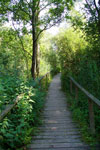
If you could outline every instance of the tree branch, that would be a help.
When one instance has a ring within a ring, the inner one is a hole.
[[[48,3],[48,4],[44,6],[44,7],[39,10],[39,13],[44,10],[47,6],[51,5],[53,3]]]
[[[58,20],[54,23],[52,24],[48,27],[47,28],[48,25],[45,26],[38,34],[35,40],[36,41],[37,41],[39,37],[42,32],[49,29],[54,26],[59,22],[61,22],[61,21],[64,17],[63,18]]]
[[[25,10],[20,7],[22,6],[19,6],[20,10],[24,12],[25,13],[27,13],[25,14],[29,16],[30,20],[32,19],[32,15],[31,17],[30,12],[29,13],[25,11]]]
[[[85,0],[87,5],[88,5],[89,8],[91,12],[94,16],[95,17],[95,21],[97,21],[97,18],[93,11],[93,10],[87,0]]]
[[[29,55],[31,57],[33,56],[28,52],[25,50],[22,40],[14,24],[12,20],[12,24],[14,28],[17,33],[19,40],[20,38],[20,43],[21,43],[23,51]]]
[[[38,0],[36,8],[37,7],[38,8],[40,4],[40,0]]]
[[[87,0],[85,0],[87,5],[88,5],[89,8],[92,13],[93,11],[90,5]]]
[[[96,4],[96,1],[94,0],[94,5],[99,16],[99,10]]]

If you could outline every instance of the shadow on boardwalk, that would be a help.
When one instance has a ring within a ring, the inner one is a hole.
[[[44,111],[43,115],[44,121],[44,125],[40,127],[40,131],[41,131],[39,135],[33,137],[30,145],[29,146],[29,150],[91,150],[88,145],[81,141],[81,138],[79,130],[76,125],[73,121],[71,116],[71,112],[68,110],[66,102],[66,98],[64,94],[61,90],[61,87],[60,74],[59,74],[55,76],[51,84],[50,85],[48,93]]]

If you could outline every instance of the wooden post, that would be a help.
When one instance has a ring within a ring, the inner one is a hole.
[[[46,88],[47,90],[48,80],[47,82],[48,78],[48,74],[46,74]]]
[[[40,90],[42,88],[42,84],[40,80],[39,84],[40,86]]]
[[[72,95],[72,80],[70,80],[70,92]]]
[[[88,98],[89,110],[89,117],[90,125],[90,129],[92,134],[95,134],[95,125],[94,114],[93,105],[93,101],[89,99]]]
[[[50,80],[50,77],[51,71],[48,75],[48,80]]]
[[[75,87],[75,99],[78,99],[78,89],[79,88]]]

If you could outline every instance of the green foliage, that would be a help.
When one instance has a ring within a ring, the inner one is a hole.
[[[80,30],[78,33],[76,30],[76,33],[73,29],[65,30],[67,29],[63,30],[56,36],[58,37],[55,37],[54,42],[56,46],[56,50],[57,49],[60,62],[61,66],[62,72],[67,72],[71,73],[70,69],[71,70],[72,70],[76,72],[75,67],[77,63],[78,65],[77,61],[80,61],[81,58],[77,57],[81,54],[82,56],[84,53],[85,48],[87,44],[83,38],[82,37],[83,35]],[[68,68],[65,70],[63,69]]]
[[[18,103],[13,109],[7,116],[0,124],[0,145],[5,149],[17,149],[19,146],[19,148],[24,145],[28,143],[29,143],[30,139],[31,139],[30,135],[33,131],[34,134],[34,130],[36,126],[41,123],[40,116],[42,110],[44,105],[44,101],[45,91],[40,89],[44,87],[42,86],[46,87],[46,91],[47,90],[48,82],[46,84],[46,79],[44,79],[44,81],[41,86],[41,88],[40,87],[37,83],[33,83],[36,82],[31,80],[29,81],[24,81],[14,77],[9,77],[6,79],[7,75],[4,80],[4,78],[3,77],[1,82],[2,88],[2,92],[0,96],[2,97],[1,104],[0,106],[3,110],[5,105],[11,104],[13,99],[18,95],[21,93],[25,94],[23,96]],[[33,87],[37,84],[37,86]],[[6,93],[6,97],[5,95]]]
[[[32,48],[31,47],[31,41],[32,41],[29,34],[29,36],[22,36],[23,43],[26,50],[25,52],[22,47],[21,42],[17,36],[17,34],[14,30],[2,27],[0,29],[0,75],[3,75],[8,74],[21,77],[23,75],[25,79],[28,76],[30,67],[30,57]],[[29,54],[30,52],[30,56]],[[28,65],[28,69],[27,67]]]
[[[65,12],[67,15],[73,5],[74,0],[59,0],[61,1],[55,0],[41,0],[43,1],[37,0],[30,0],[27,2],[28,1],[19,0],[15,0],[4,2],[6,1],[1,0],[0,5],[0,18],[1,22],[8,22],[8,23],[12,22],[12,25],[14,29],[17,33],[18,37],[21,41],[21,44],[24,51],[25,51],[23,41],[21,35],[21,34],[26,35],[24,34],[30,33],[32,36],[32,54],[31,58],[32,62],[31,69],[31,74],[34,79],[35,79],[35,71],[36,71],[38,75],[38,63],[37,59],[38,55],[37,44],[38,46],[38,40],[40,36],[43,31],[48,29],[57,24],[61,23],[65,16]],[[27,58],[26,59],[27,67],[27,71],[28,69],[28,62]],[[9,18],[8,16],[9,13]],[[24,56],[27,57],[26,55]],[[17,27],[16,25],[17,23]]]
[[[90,0],[87,2],[86,3],[84,7],[86,13],[85,14],[86,18],[87,16],[85,27],[84,29],[85,31],[88,35],[88,39],[89,41],[91,37],[91,40],[97,41],[98,38],[99,40],[100,30],[100,1],[95,1],[97,0],[91,1]],[[89,17],[87,17],[88,14]]]
[[[40,73],[43,74],[44,74],[44,70],[45,72],[45,73],[49,71],[49,70],[53,70],[54,75],[55,74],[59,72],[60,71],[60,67],[59,62],[58,53],[56,51],[55,46],[53,42],[53,36],[48,33],[45,33],[42,37],[40,41],[40,59],[41,57],[40,64]]]
[[[32,20],[30,19],[33,14],[29,12],[36,8],[37,10],[35,17],[37,17],[37,14],[40,8],[36,7],[38,1],[34,2],[35,5],[30,1],[29,4],[23,1],[0,1],[0,21],[10,21],[5,14],[11,13],[11,19],[13,23],[13,29],[9,28],[0,27],[0,114],[4,110],[7,105],[12,104],[12,102],[19,94],[23,93],[23,96],[15,107],[11,111],[4,120],[0,122],[0,149],[8,149],[6,150],[16,149],[21,147],[29,142],[31,138],[30,135],[32,131],[34,133],[35,128],[41,123],[40,115],[42,111],[44,103],[44,97],[48,88],[52,76],[43,79],[40,86],[38,83],[38,79],[34,81],[30,79],[30,73],[32,53],[32,44],[34,40],[31,36],[32,30],[33,29],[27,30],[27,26]],[[49,23],[59,23],[62,15],[64,11],[64,7],[62,3],[64,1],[51,1],[50,4],[53,8],[50,8],[50,16],[46,14],[47,15],[40,19],[35,25],[37,39],[42,30],[47,29],[44,27],[49,27],[53,25]],[[40,69],[40,75],[44,75],[47,71],[54,70],[53,74],[59,71],[58,62],[58,57],[55,52],[51,46],[48,49],[48,53],[46,50],[46,45],[40,41],[40,57],[39,55],[41,71]],[[69,10],[71,6],[69,0],[65,5],[68,4]],[[47,5],[47,1],[40,6],[44,7]],[[14,26],[15,22],[22,25],[20,26]],[[43,29],[38,26],[42,24]],[[54,5],[56,9],[54,11]],[[51,57],[53,61],[51,63]],[[58,10],[59,14],[57,16]]]
[[[100,132],[100,112],[98,107],[94,105],[95,119],[96,129],[96,133],[93,137],[90,133],[89,126],[89,119],[88,104],[88,100],[86,96],[81,92],[78,93],[79,97],[78,96],[78,100],[75,100],[75,92],[73,90],[73,95],[74,97],[70,97],[68,93],[69,93],[69,90],[68,90],[70,86],[69,80],[69,76],[71,76],[81,85],[92,94],[99,99],[100,97],[100,74],[99,67],[100,63],[99,59],[100,57],[99,51],[100,43],[90,43],[90,42],[86,40],[85,35],[83,35],[82,31],[76,30],[78,31],[76,31],[72,29],[67,29],[69,30],[65,30],[60,33],[55,37],[54,42],[56,44],[58,55],[59,53],[59,58],[61,67],[62,75],[61,79],[62,81],[62,86],[64,90],[67,90],[68,99],[70,106],[71,110],[73,111],[73,115],[76,120],[77,120],[81,127],[83,138],[84,139],[91,144],[94,143],[96,143],[96,141],[100,141],[100,138],[98,133]]]
[[[86,96],[81,92],[78,93],[78,99],[75,99],[75,94],[74,90],[72,95],[71,96],[69,89],[66,89],[67,97],[67,101],[69,105],[69,109],[71,110],[73,115],[73,119],[76,121],[78,126],[79,126],[82,137],[82,138],[84,141],[92,146],[96,146],[94,145],[97,144],[99,141],[99,136],[98,131],[99,133],[99,128],[98,124],[100,124],[100,122],[97,121],[99,121],[99,117],[98,120],[96,117],[99,116],[100,114],[99,109],[96,109],[95,111],[96,130],[96,134],[95,135],[91,134],[91,132],[89,126],[89,119],[88,104],[88,100]],[[67,85],[68,86],[69,86],[68,82]],[[98,115],[97,114],[98,111]]]

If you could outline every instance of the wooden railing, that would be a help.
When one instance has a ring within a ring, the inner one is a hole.
[[[22,98],[23,94],[19,94],[21,95],[17,96],[17,98],[12,101],[13,103],[14,104],[10,104],[6,106],[5,111],[4,109],[0,115],[0,121],[2,121],[7,115],[17,104],[21,98]],[[46,87],[47,85],[47,80],[48,76],[51,72],[51,71],[47,73],[38,80],[38,82],[41,86],[41,82],[46,76]]]
[[[94,134],[95,132],[95,124],[94,113],[93,106],[94,102],[99,108],[100,106],[100,100],[96,98],[86,90],[80,85],[71,77],[69,77],[70,79],[70,91],[72,94],[73,83],[75,86],[75,98],[78,99],[78,89],[79,89],[88,97],[88,101],[89,107],[88,106],[89,112],[89,118],[91,133]]]
[[[5,109],[0,115],[0,121],[4,119],[7,115],[15,106],[19,101],[23,95],[22,93],[21,95],[17,96],[17,98],[12,101],[14,103],[12,104],[7,105]]]
[[[46,85],[47,87],[48,75],[53,71],[49,71],[51,72],[48,72],[38,80],[40,85],[41,85],[42,78],[43,80],[46,76]]]

